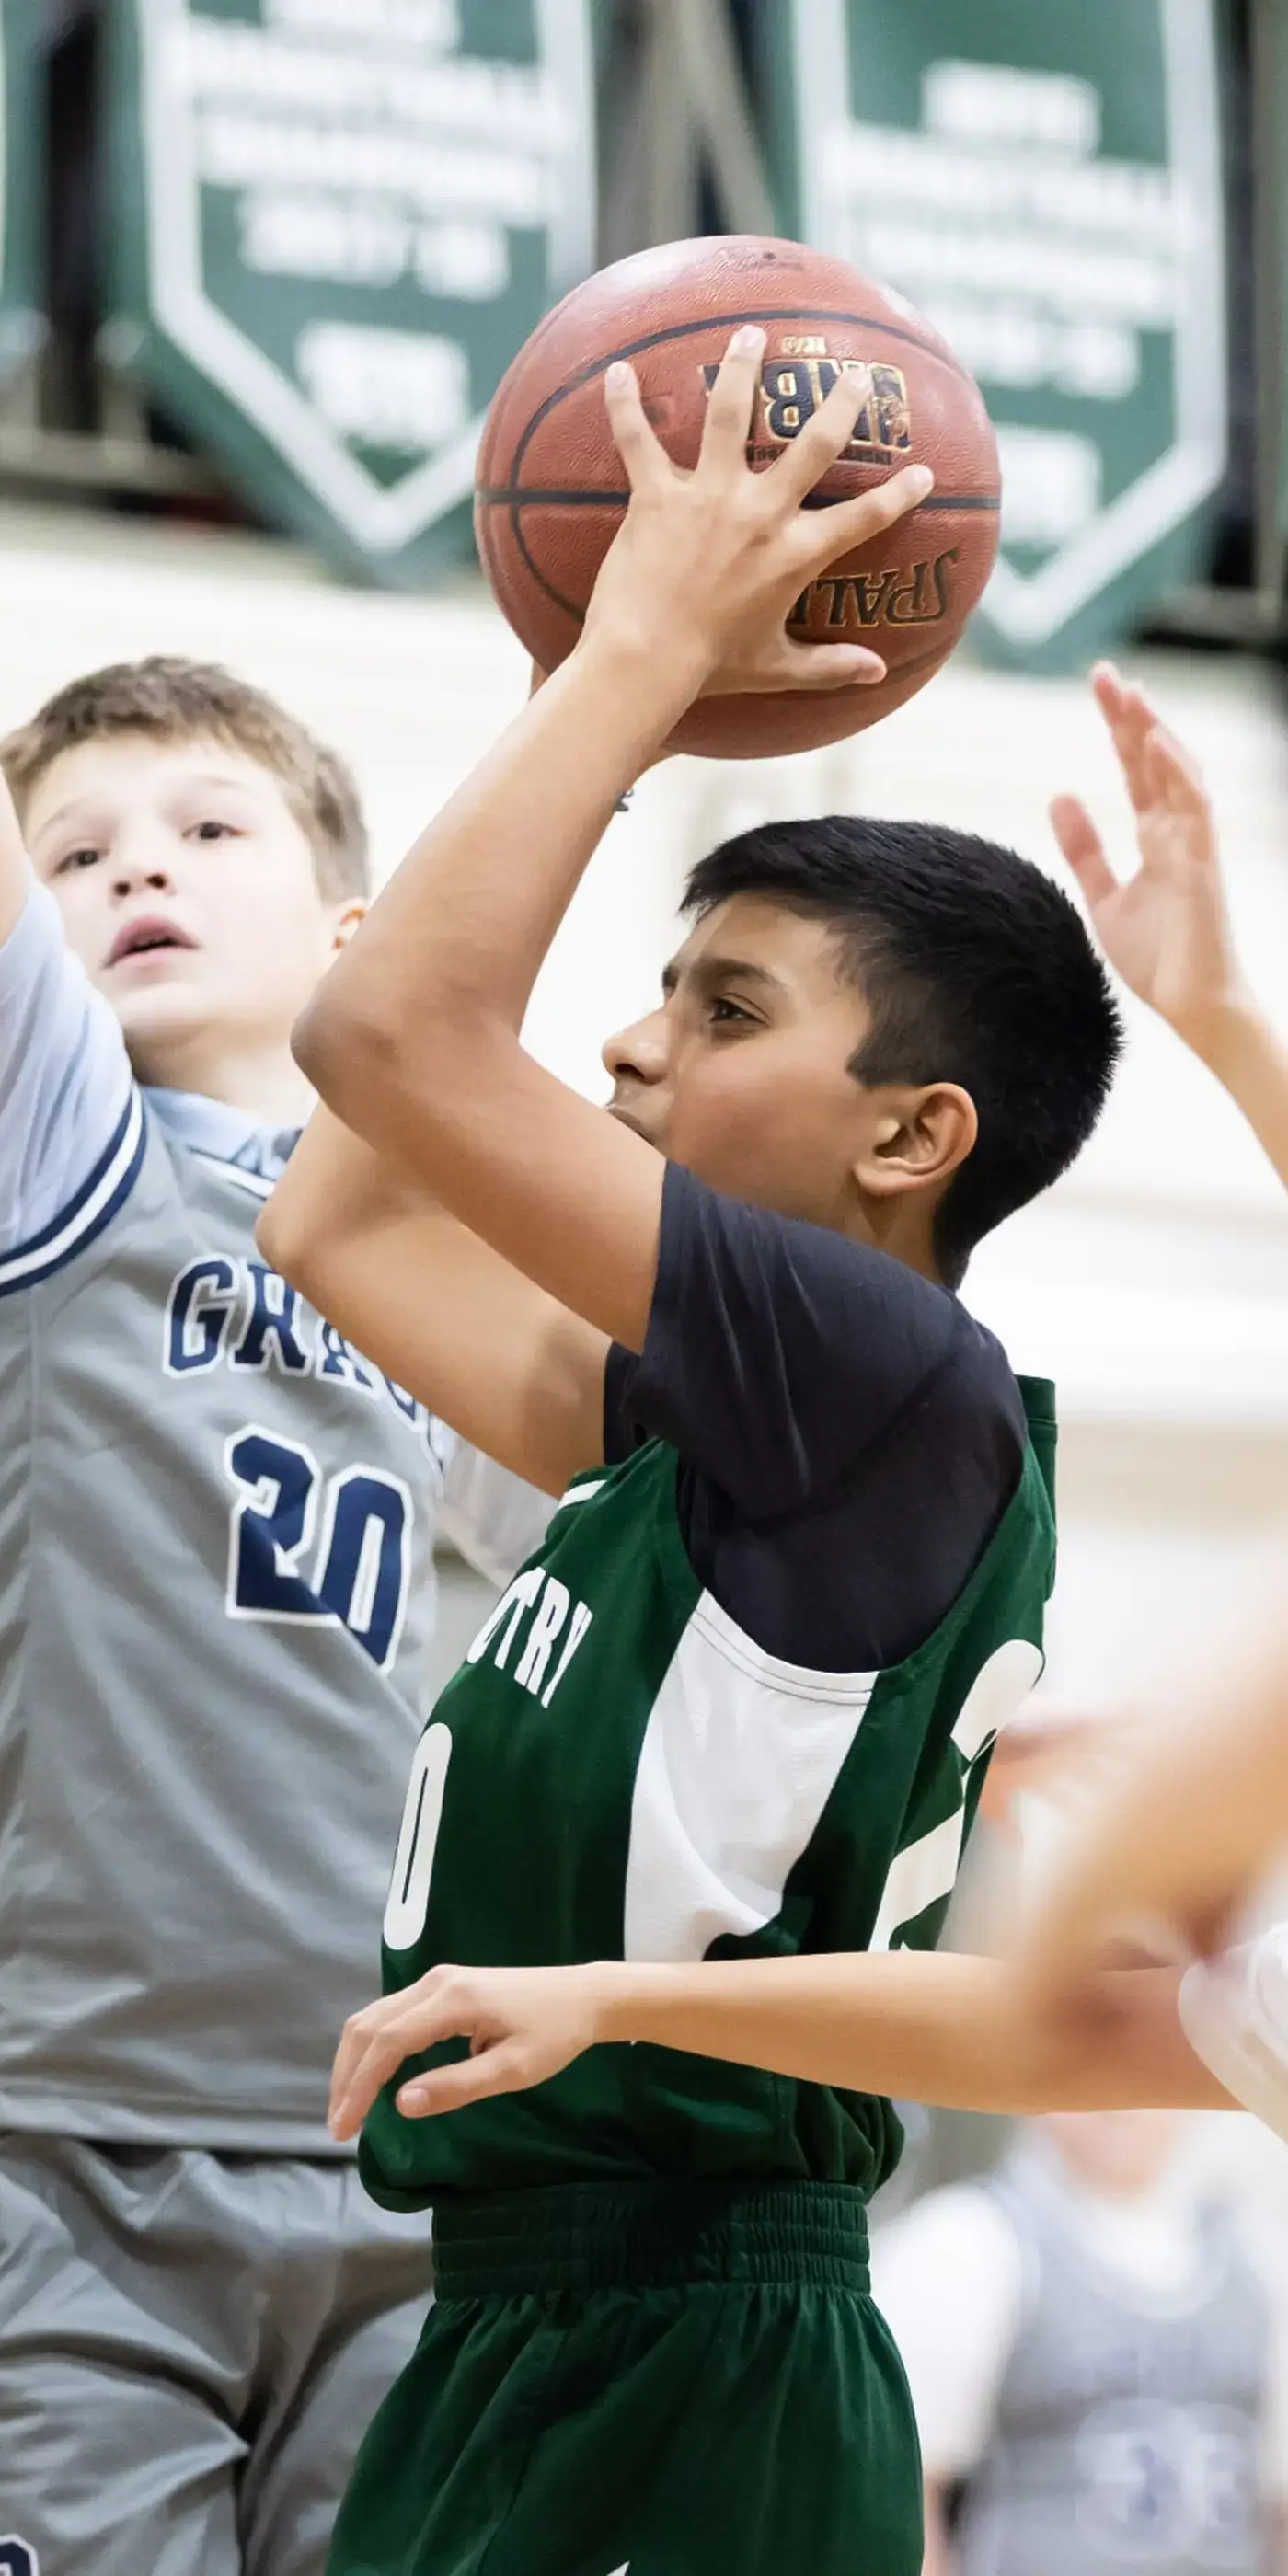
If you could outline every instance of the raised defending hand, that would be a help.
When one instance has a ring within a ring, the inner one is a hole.
[[[1057,839],[1076,876],[1105,954],[1131,991],[1157,1011],[1196,1052],[1206,1057],[1246,998],[1222,885],[1215,826],[1201,777],[1191,758],[1158,717],[1139,688],[1124,681],[1113,665],[1102,663],[1091,673],[1094,693],[1111,735],[1134,812],[1141,865],[1129,880],[1116,877],[1100,835],[1082,801],[1068,794],[1055,799],[1050,812]]]
[[[624,360],[609,367],[604,384],[609,417],[631,488],[630,507],[597,579],[585,623],[585,642],[612,640],[650,656],[660,653],[691,668],[695,692],[817,690],[878,681],[886,674],[881,658],[863,646],[799,642],[786,635],[786,621],[802,589],[837,559],[879,535],[926,498],[934,482],[929,467],[910,465],[859,497],[817,509],[803,506],[851,437],[864,396],[860,377],[844,371],[819,409],[769,468],[755,472],[747,462],[747,444],[765,342],[763,330],[747,324],[735,334],[712,391],[697,468],[691,473],[674,466],[645,415],[638,380]]]
[[[351,2017],[344,2028],[333,2072],[328,2124],[338,2140],[354,2137],[383,2087],[406,2060],[451,2039],[468,2039],[472,2055],[459,2063],[408,2078],[395,2099],[404,2116],[421,2117],[538,2084],[559,2072],[597,2040],[599,1987],[593,1965],[511,1970],[439,1966],[405,1990],[376,2002]]]

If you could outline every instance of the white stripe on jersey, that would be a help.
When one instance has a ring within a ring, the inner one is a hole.
[[[37,1235],[0,1262],[0,1295],[38,1283],[69,1260],[104,1227],[134,1182],[142,1155],[144,1140],[144,1107],[138,1088],[132,1086],[122,1121],[99,1165],[68,1208]]]

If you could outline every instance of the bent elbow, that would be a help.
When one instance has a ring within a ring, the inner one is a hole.
[[[311,997],[292,1028],[291,1043],[293,1057],[318,1096],[334,1106],[336,1092],[351,1082],[356,1071],[371,1063],[373,1046],[379,1041],[379,1030],[372,1012],[323,987]]]
[[[306,1293],[308,1284],[304,1274],[308,1262],[309,1230],[301,1223],[299,1213],[292,1213],[289,1193],[279,1186],[261,1208],[254,1230],[256,1249],[273,1270]]]
[[[386,1128],[391,1107],[406,1084],[410,1051],[400,1023],[363,1000],[327,994],[324,988],[306,1007],[294,1026],[291,1043],[294,1059],[317,1096],[340,1121],[358,1135],[374,1142]]]
[[[329,978],[296,1020],[291,1039],[293,1057],[317,1095],[345,1126],[379,1144],[393,1123],[414,1115],[420,1133],[432,1133],[437,1106],[477,1078],[481,1068],[494,1061],[497,1044],[515,1050],[515,1034],[472,1001],[460,1006],[450,994],[415,1004],[370,993],[328,989]]]

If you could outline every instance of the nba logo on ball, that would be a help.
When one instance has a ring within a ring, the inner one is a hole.
[[[545,317],[497,388],[480,448],[474,512],[479,554],[499,605],[535,663],[550,672],[574,649],[595,578],[630,498],[605,411],[603,373],[618,358],[635,367],[647,418],[677,467],[696,465],[711,385],[738,326],[758,323],[768,344],[747,448],[752,467],[770,469],[843,373],[861,376],[864,399],[851,441],[809,496],[812,508],[854,498],[911,462],[931,465],[935,489],[895,527],[830,565],[799,601],[788,627],[804,640],[870,636],[887,667],[879,685],[699,700],[678,726],[671,747],[719,757],[770,756],[818,747],[864,728],[905,703],[944,665],[984,589],[996,559],[1000,494],[996,440],[979,390],[940,335],[907,304],[837,260],[802,245],[754,236],[723,236],[667,245],[624,260],[588,280]]]
[[[842,373],[860,378],[865,400],[840,463],[884,464],[891,471],[908,459],[913,448],[913,428],[906,379],[895,364],[829,354],[823,336],[790,334],[762,365],[759,413],[747,451],[752,464],[771,464],[821,406]],[[788,629],[805,640],[911,625],[939,625],[953,613],[952,577],[959,550],[953,546],[934,556],[872,572],[832,571],[810,584],[794,606]],[[719,371],[717,363],[705,362],[701,370],[705,397],[709,397]]]
[[[754,434],[748,450],[754,462],[770,462],[816,412],[843,372],[862,379],[865,397],[852,438],[842,453],[846,460],[901,462],[913,445],[906,381],[897,366],[855,358],[833,358],[820,337],[788,335],[779,354],[766,358],[761,375],[759,439]],[[718,363],[705,362],[701,370],[705,393],[709,396],[718,374]]]

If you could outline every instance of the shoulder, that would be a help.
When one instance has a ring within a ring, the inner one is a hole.
[[[988,1448],[998,1456],[1003,1484],[1017,1482],[1022,1454],[1035,1435],[1028,1393],[1016,1376],[1002,1343],[954,1296],[940,1363],[927,1371],[919,1392],[921,1400],[933,1422],[935,1441],[950,1452],[954,1444]]]
[[[971,1404],[1002,1408],[1022,1428],[1023,1406],[1002,1347],[949,1290],[874,1245],[822,1225],[731,1197],[672,1164],[666,1172],[656,1285],[635,1393],[687,1380],[688,1413],[735,1401],[740,1428],[754,1415],[814,1448],[853,1456],[915,1407],[960,1412]],[[672,1437],[664,1417],[650,1426]]]
[[[729,1327],[748,1329],[767,1311],[777,1332],[824,1347],[837,1368],[860,1376],[886,1355],[909,1382],[928,1380],[941,1365],[960,1386],[982,1398],[1000,1393],[1019,1417],[1024,1407],[1002,1344],[953,1291],[872,1243],[824,1225],[730,1197],[672,1165],[664,1189],[659,1301],[670,1291],[680,1304],[711,1276],[722,1290]]]

